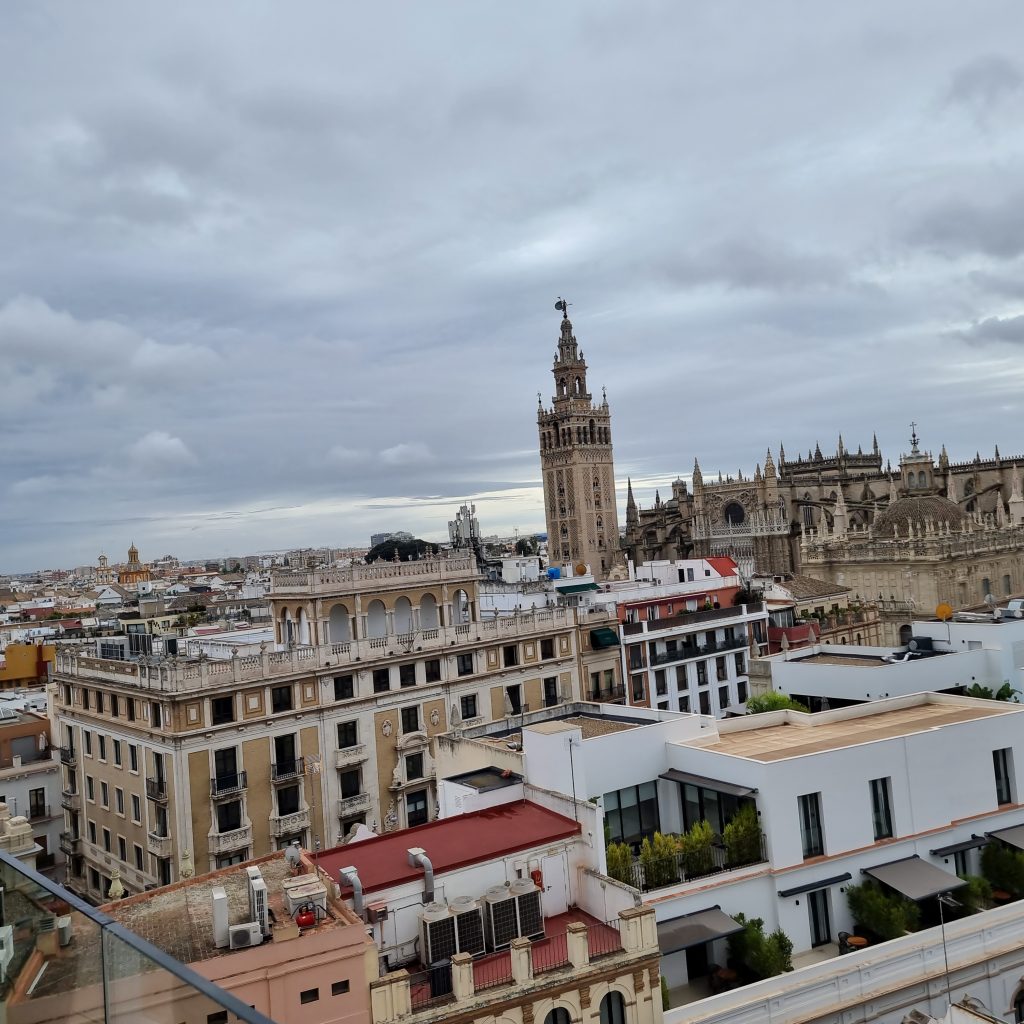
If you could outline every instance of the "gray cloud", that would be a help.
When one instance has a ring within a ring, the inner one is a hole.
[[[1024,344],[1024,314],[1015,316],[1001,317],[995,316],[986,318],[973,324],[968,329],[963,331],[962,335],[966,340],[980,342],[1008,342],[1016,344]]]
[[[0,485],[5,511],[0,570],[92,560],[101,549],[212,556],[314,543],[365,542],[371,530],[399,527],[442,538],[454,504],[473,496],[489,530],[543,527],[534,421],[538,389],[548,401],[558,293],[568,296],[595,392],[608,385],[619,477],[632,473],[642,502],[699,457],[709,472],[753,466],[768,444],[869,443],[873,429],[895,459],[911,418],[952,453],[1013,446],[972,410],[998,407],[1006,424],[1020,418],[1020,388],[1006,350],[978,343],[1008,340],[1024,247],[1019,124],[1020,64],[1000,53],[1024,28],[1024,12],[1004,1],[985,19],[954,0],[867,3],[809,13],[805,6],[594,4],[342,8],[313,0],[300,17],[271,4],[178,4],[153,14],[127,2],[97,12],[46,2],[4,11],[0,45],[7,89],[0,113],[0,364]]]

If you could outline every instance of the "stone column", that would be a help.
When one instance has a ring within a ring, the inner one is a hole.
[[[586,968],[589,962],[588,927],[583,923],[579,922],[573,922],[567,925],[567,950],[570,961],[574,969],[578,970]]]
[[[452,974],[453,994],[458,1002],[472,998],[475,992],[473,969],[473,957],[467,953],[456,953],[452,958]]]
[[[518,985],[526,985],[533,979],[532,944],[529,939],[518,937],[511,941],[510,946],[511,965],[514,982]]]

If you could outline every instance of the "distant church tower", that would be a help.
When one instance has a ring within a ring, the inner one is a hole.
[[[562,311],[561,331],[553,367],[555,390],[552,409],[545,409],[538,393],[538,424],[548,541],[548,555],[551,565],[584,563],[590,566],[595,578],[604,579],[614,564],[621,560],[609,409],[605,395],[599,405],[594,403],[587,385],[587,366],[567,314],[567,303],[560,299],[555,308]]]

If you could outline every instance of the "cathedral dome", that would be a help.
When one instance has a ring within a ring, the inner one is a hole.
[[[874,518],[873,529],[875,536],[892,537],[896,527],[901,536],[906,536],[911,525],[918,531],[922,531],[929,522],[944,531],[947,523],[951,530],[959,532],[965,522],[969,522],[970,518],[955,502],[938,495],[900,497]]]

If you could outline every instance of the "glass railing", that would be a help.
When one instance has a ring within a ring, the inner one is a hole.
[[[71,893],[0,850],[0,1018],[8,1024],[64,1024],[136,1024],[141,1021],[174,1024],[206,1024],[209,1020],[239,1021],[245,1024],[270,1024],[274,1022]]]

